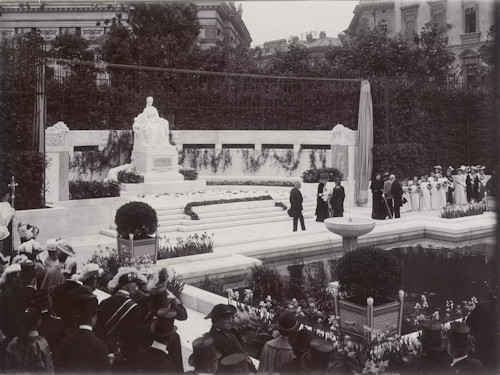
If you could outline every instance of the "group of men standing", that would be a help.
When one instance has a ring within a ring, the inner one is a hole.
[[[375,178],[371,184],[371,189],[373,196],[373,205],[372,218],[382,220],[388,217],[391,218],[400,218],[400,210],[403,203],[403,197],[404,191],[400,180],[393,174],[386,173],[383,177],[381,173],[377,173]]]

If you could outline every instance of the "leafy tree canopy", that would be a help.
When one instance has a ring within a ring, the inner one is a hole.
[[[424,75],[437,79],[455,75],[454,60],[454,54],[447,49],[442,37],[451,28],[450,24],[442,27],[431,21],[425,25],[420,34],[416,34],[412,40],[400,35],[393,38],[388,38],[384,29],[378,26],[374,28],[347,35],[342,39],[342,46],[333,46],[325,53],[325,57],[332,73],[358,72],[369,74],[385,73],[405,75]]]
[[[89,49],[89,43],[85,39],[80,36],[72,34],[63,34],[57,36],[52,43],[51,55],[54,57],[82,61],[93,61],[94,57],[93,51]]]
[[[111,31],[103,47],[102,52],[104,60],[113,63],[131,64],[161,67],[182,67],[196,42],[200,31],[200,27],[197,16],[198,9],[195,3],[144,3],[140,2],[124,6],[111,21]],[[126,21],[131,25],[131,30],[124,25],[122,16],[126,14]]]

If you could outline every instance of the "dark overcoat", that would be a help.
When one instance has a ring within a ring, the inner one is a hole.
[[[58,350],[58,358],[59,372],[64,374],[69,373],[91,373],[98,374],[109,372],[108,350],[104,342],[100,339],[91,331],[83,329],[79,329],[63,340],[62,340]]]
[[[291,204],[290,208],[288,212],[291,217],[298,217],[301,215],[303,208],[302,203],[303,205],[303,198],[302,194],[298,188],[295,187],[291,189],[290,196],[290,204]]]

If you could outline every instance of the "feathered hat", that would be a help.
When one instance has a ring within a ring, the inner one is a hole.
[[[140,273],[136,268],[132,267],[120,267],[117,274],[113,278],[107,285],[109,291],[114,291],[119,288],[129,283],[135,282],[139,284],[146,284],[147,282],[146,278],[142,275]]]
[[[74,280],[81,281],[85,281],[90,278],[95,277],[99,278],[103,275],[104,270],[98,266],[99,265],[92,263],[85,265],[80,271],[72,276],[73,281]]]
[[[37,252],[38,253],[43,251],[44,249],[42,245],[37,241],[33,239],[28,240],[28,241],[21,243],[17,250],[19,253],[32,254],[33,252]]]
[[[25,222],[21,221],[18,225],[17,230],[19,234],[21,241],[24,242],[36,238],[39,232],[39,228],[31,225]]]
[[[2,285],[6,283],[7,281],[7,277],[10,275],[15,274],[19,274],[21,271],[21,265],[19,264],[12,264],[5,268],[0,278],[0,285]]]

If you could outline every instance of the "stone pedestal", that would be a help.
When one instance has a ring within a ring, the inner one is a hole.
[[[338,123],[332,130],[332,144],[331,148],[332,152],[332,166],[340,170],[343,174],[345,180],[351,179],[352,181],[355,177],[355,157],[357,149],[358,139],[358,132],[350,129]]]
[[[176,148],[171,145],[169,146],[160,146],[150,147],[142,146],[134,147],[132,154],[132,158],[136,167],[137,172],[141,173],[144,177],[144,182],[171,181],[180,181],[184,180],[183,175],[178,172],[178,156]]]
[[[59,122],[54,125],[46,129],[45,134],[46,154],[49,162],[46,171],[46,202],[51,203],[69,200],[69,159],[73,152],[73,148],[68,136],[69,129],[63,122]]]

